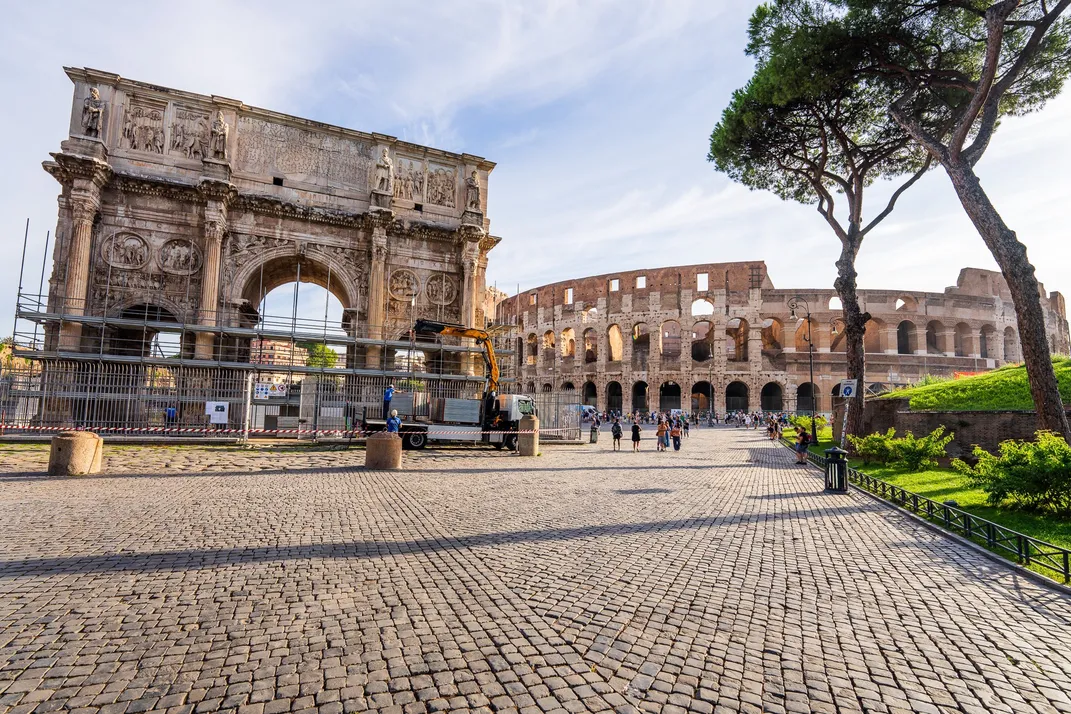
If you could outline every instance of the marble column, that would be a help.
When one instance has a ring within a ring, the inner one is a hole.
[[[225,224],[221,218],[211,218],[206,220],[204,229],[205,245],[198,321],[201,326],[218,326],[219,280],[223,238],[225,231]],[[196,338],[195,359],[214,359],[215,334],[211,332],[199,332]]]
[[[370,257],[369,288],[367,311],[367,336],[372,339],[383,339],[386,320],[387,280],[387,239],[385,226],[377,224],[373,229]],[[381,346],[370,346],[367,351],[366,368],[378,369],[383,366],[383,355]]]
[[[99,194],[95,192],[80,191],[69,199],[71,214],[71,230],[67,261],[67,272],[65,286],[65,297],[62,312],[72,315],[84,315],[86,310],[89,285],[89,273],[91,258],[93,222],[100,205]],[[60,331],[59,350],[64,351],[79,351],[82,330],[82,324],[74,322],[64,322]]]

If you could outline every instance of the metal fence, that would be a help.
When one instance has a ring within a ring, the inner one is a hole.
[[[578,441],[581,437],[581,408],[580,393],[574,390],[566,390],[557,392],[542,392],[530,395],[534,399],[538,413],[540,425],[540,440],[547,440]]]
[[[366,409],[380,417],[384,388],[392,382],[398,390],[392,403],[404,416],[427,417],[430,399],[442,397],[479,398],[485,385],[482,377],[448,379],[416,374],[400,378],[388,375],[361,375],[338,370],[314,372],[274,369],[270,371],[248,367],[201,367],[182,365],[65,360],[18,361],[0,370],[0,434],[50,432],[68,429],[87,429],[110,433],[233,438],[247,426],[254,435],[314,437],[355,430]],[[266,398],[256,385],[275,387]]]
[[[849,467],[847,471],[849,483],[866,492],[898,506],[1007,558],[1055,578],[1061,578],[1066,583],[1071,582],[1071,550],[1021,533],[958,508],[925,497]],[[807,458],[813,464],[824,469],[826,465],[826,457],[808,451]]]

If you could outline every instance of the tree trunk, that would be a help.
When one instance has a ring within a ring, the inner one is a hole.
[[[861,311],[857,293],[856,272],[854,262],[861,239],[859,226],[854,223],[849,226],[847,239],[842,243],[842,252],[836,264],[839,273],[834,285],[842,304],[846,348],[847,378],[857,380],[857,392],[848,400],[847,418],[845,434],[861,435],[863,427],[863,396],[865,389],[865,348],[864,341],[866,324],[870,317],[870,313]]]
[[[1019,242],[1015,233],[1006,225],[988,197],[970,166],[962,163],[944,165],[965,210],[998,264],[1007,283],[1014,302],[1021,346],[1039,429],[1056,432],[1071,443],[1071,431],[1062,401],[1052,363],[1035,269],[1028,259],[1026,246]]]

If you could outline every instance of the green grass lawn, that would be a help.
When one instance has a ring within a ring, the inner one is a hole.
[[[882,398],[909,398],[911,410],[922,411],[1015,410],[1034,410],[1030,394],[1025,367],[1021,365],[1009,365],[985,374],[894,391],[887,394]],[[1071,357],[1053,356],[1053,363],[1064,403],[1071,403]]]
[[[1033,537],[1071,550],[1071,519],[1062,519],[1052,516],[1035,514],[1005,507],[994,507],[987,504],[986,495],[982,490],[971,487],[964,476],[948,468],[936,468],[913,472],[897,467],[872,464],[864,466],[860,459],[850,459],[849,465],[869,475],[909,491],[939,502],[954,500],[960,509],[977,516]],[[821,441],[809,448],[812,452],[824,456],[824,451],[834,445],[831,439]],[[1050,577],[1054,576],[1053,571],[1033,566],[1034,570]]]

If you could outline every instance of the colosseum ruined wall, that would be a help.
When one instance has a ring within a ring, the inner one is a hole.
[[[515,358],[520,387],[527,392],[580,389],[583,401],[604,410],[623,411],[680,408],[702,411],[730,409],[808,410],[814,393],[819,411],[831,410],[834,390],[846,371],[839,301],[833,289],[775,289],[762,261],[681,266],[620,272],[563,281],[527,290],[498,303],[497,322],[514,325],[519,340]],[[875,394],[929,375],[984,371],[1020,359],[1014,308],[1007,286],[999,272],[964,267],[955,285],[942,292],[860,290],[861,306],[873,316],[866,329],[867,391]],[[1069,353],[1068,325],[1063,295],[1041,291],[1052,352]],[[799,299],[796,311],[789,306],[793,298]]]

